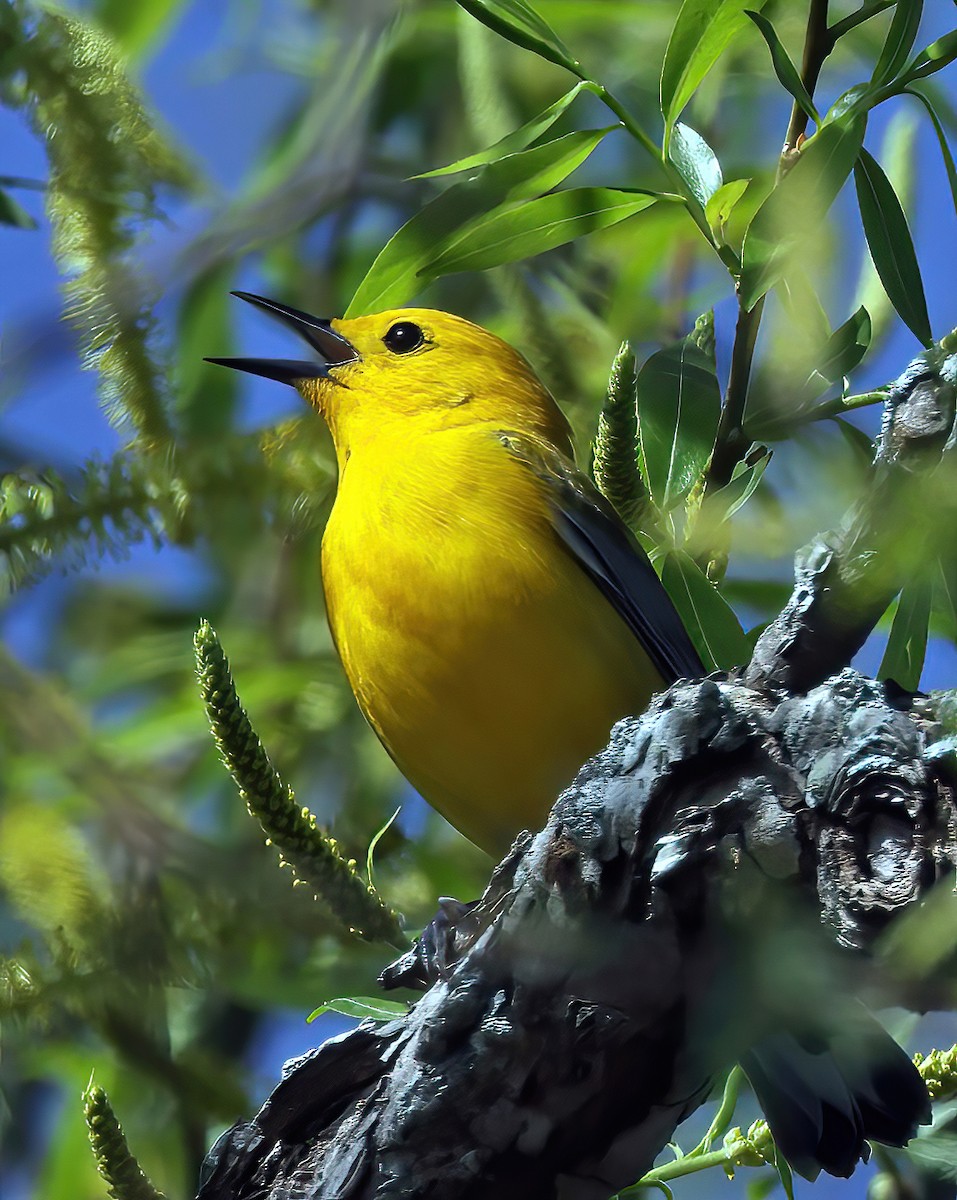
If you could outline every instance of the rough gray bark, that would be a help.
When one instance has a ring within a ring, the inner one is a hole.
[[[481,902],[452,936],[448,966],[407,1018],[380,1026],[369,1023],[287,1066],[284,1078],[253,1122],[234,1127],[211,1152],[200,1200],[282,1197],[603,1200],[647,1170],[680,1121],[706,1098],[714,1079],[764,1034],[812,1012],[840,1018],[838,996],[853,992],[878,1001],[893,997],[868,951],[895,916],[915,903],[957,863],[951,699],[909,696],[863,677],[845,666],[953,508],[948,486],[927,495],[926,479],[945,481],[953,436],[955,359],[929,353],[907,369],[888,400],[884,433],[870,494],[836,534],[824,535],[799,557],[793,595],[739,676],[678,683],[639,718],[619,722],[605,751],[584,766],[537,836],[523,835],[495,873]]]

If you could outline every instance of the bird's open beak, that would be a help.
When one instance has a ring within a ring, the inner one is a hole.
[[[360,357],[354,346],[344,337],[332,329],[330,321],[317,318],[296,309],[257,295],[238,291],[231,294],[264,310],[289,326],[323,357],[323,361],[306,360],[215,357],[206,358],[205,361],[269,378],[293,386],[301,379],[327,377],[330,368],[357,361]]]

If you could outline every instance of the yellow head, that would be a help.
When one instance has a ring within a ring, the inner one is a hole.
[[[237,359],[209,360],[292,384],[326,420],[341,455],[357,436],[365,437],[380,429],[401,437],[394,423],[413,423],[431,430],[476,423],[538,435],[566,451],[571,443],[566,420],[523,356],[501,339],[463,318],[432,309],[397,309],[363,317],[326,321],[248,293],[235,293],[283,320],[322,355],[324,361]]]

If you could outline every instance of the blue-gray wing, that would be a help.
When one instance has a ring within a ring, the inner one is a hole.
[[[697,678],[706,672],[682,622],[645,551],[615,511],[583,473],[552,447],[529,436],[503,431],[497,435],[508,450],[546,484],[551,501],[555,529],[562,542],[637,637],[667,685],[679,678]]]

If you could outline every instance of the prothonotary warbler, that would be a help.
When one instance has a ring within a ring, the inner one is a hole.
[[[292,385],[325,418],[335,443],[339,473],[337,495],[322,543],[322,574],[333,636],[360,707],[395,762],[418,791],[476,844],[498,856],[521,828],[539,829],[551,804],[582,762],[603,745],[616,718],[645,709],[651,695],[679,677],[701,675],[704,667],[646,555],[612,509],[573,463],[569,428],[557,405],[521,355],[497,337],[457,316],[423,309],[396,310],[359,318],[326,321],[252,294],[235,293],[289,324],[323,360],[210,359]],[[777,1144],[796,1168],[812,1179],[820,1169],[848,1176],[872,1138],[901,1146],[930,1115],[925,1086],[907,1056],[873,1019],[864,1015],[855,1038],[803,1041],[786,1029],[762,1038],[749,1052],[744,1065],[767,1114]]]
[[[616,719],[644,710],[652,694],[677,679],[702,674],[702,664],[649,559],[611,507],[574,464],[569,424],[521,354],[496,336],[458,316],[425,309],[396,310],[352,319],[322,320],[271,300],[239,291],[237,295],[285,322],[321,356],[321,360],[222,358],[208,360],[293,385],[326,422],[334,440],[339,474],[336,500],[322,541],[322,576],[333,638],[360,708],[398,767],[421,795],[479,847],[499,856],[521,828],[539,829],[552,803],[583,762],[604,744]]]

